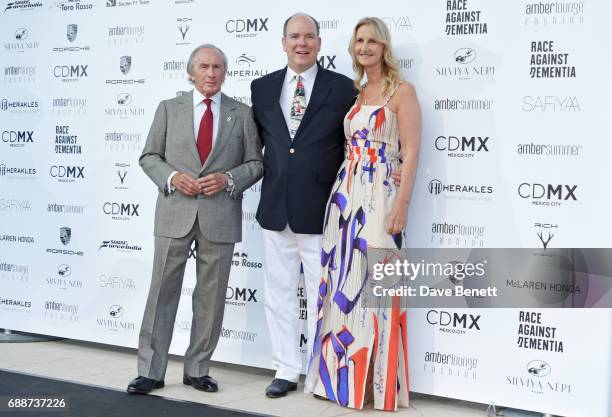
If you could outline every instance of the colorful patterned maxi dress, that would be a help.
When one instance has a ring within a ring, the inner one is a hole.
[[[406,311],[397,298],[387,299],[376,308],[363,308],[364,297],[373,297],[372,293],[365,290],[368,280],[367,269],[362,267],[363,257],[368,257],[368,250],[376,247],[397,252],[401,245],[401,234],[391,235],[386,232],[386,222],[396,195],[396,188],[390,176],[392,171],[397,168],[400,151],[397,115],[384,106],[355,105],[344,119],[344,130],[347,138],[345,159],[338,173],[326,210],[323,235],[322,272],[319,293],[316,337],[306,382],[306,391],[325,397],[343,406],[361,409],[368,398],[373,397],[375,409],[396,410],[398,405],[408,406],[408,379]],[[367,307],[379,301],[368,299]],[[368,372],[373,374],[368,382]]]

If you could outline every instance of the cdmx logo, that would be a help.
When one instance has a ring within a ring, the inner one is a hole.
[[[245,64],[249,67],[250,67],[251,63],[255,63],[257,58],[248,56],[244,53],[243,53],[236,59],[236,63],[241,66]]]
[[[84,179],[84,167],[78,166],[61,166],[53,165],[50,169],[50,175],[55,178],[77,178]]]
[[[468,64],[472,62],[476,59],[477,55],[475,50],[471,48],[461,48],[456,51],[455,50],[454,57],[455,61],[460,64]]]
[[[553,232],[553,228],[556,233],[559,226],[555,224],[543,223],[534,223],[534,228],[536,228],[536,233],[542,244],[544,250],[546,250],[550,242],[555,235]]]
[[[123,216],[128,216],[132,217],[134,216],[139,217],[138,208],[139,210],[139,204],[127,203],[105,202],[103,205],[103,212],[108,215]]]
[[[537,183],[521,183],[518,188],[518,193],[521,198],[543,199],[550,200],[554,199],[561,200],[569,200],[578,201],[575,192],[578,185],[555,184],[557,185],[549,184],[544,185]]]
[[[64,65],[58,65],[54,67],[53,73],[56,78],[66,78],[68,77],[72,78],[79,77],[79,78],[88,76],[87,71],[88,65],[74,65],[70,66]]]
[[[460,137],[450,136],[438,136],[435,141],[435,148],[440,151],[448,150],[449,151],[464,151],[479,152],[481,151],[488,152],[487,143],[490,137],[484,137],[476,136],[468,137],[464,136]]]
[[[228,286],[226,292],[226,300],[230,300],[248,302],[253,302],[258,303],[256,296],[257,289],[245,288]]]
[[[193,19],[189,18],[177,18],[177,27],[182,37],[182,40],[185,40],[186,35],[190,28],[190,26],[189,22],[192,22]]]
[[[225,26],[228,33],[255,32],[268,31],[267,25],[269,18],[254,18],[252,19],[237,19],[235,20],[231,19],[227,21]]]
[[[426,316],[427,322],[432,325],[438,325],[442,327],[447,327],[469,329],[481,330],[477,321],[482,317],[480,315],[464,314],[460,314],[455,312],[451,313],[445,311],[433,310],[429,310]]]
[[[318,62],[324,69],[336,69],[336,66],[334,62],[336,58],[336,55],[331,56],[323,55],[319,57]]]

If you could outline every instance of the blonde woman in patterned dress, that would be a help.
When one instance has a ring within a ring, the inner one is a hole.
[[[420,140],[420,111],[414,86],[402,79],[391,49],[389,30],[381,19],[365,17],[355,26],[349,48],[356,74],[355,85],[361,91],[354,105],[344,119],[344,129],[346,137],[346,157],[339,171],[327,205],[323,235],[322,272],[319,294],[316,337],[306,382],[306,391],[348,407],[360,409],[373,397],[375,409],[396,410],[398,406],[408,406],[407,313],[398,298],[386,300],[384,305],[372,308],[361,307],[365,297],[372,297],[365,289],[368,279],[368,271],[361,266],[371,249],[385,249],[397,252],[402,245],[402,232],[406,225],[408,207],[416,170]],[[399,170],[399,159],[403,161],[400,184],[396,185],[391,177],[392,171]],[[368,306],[377,303],[369,299]]]

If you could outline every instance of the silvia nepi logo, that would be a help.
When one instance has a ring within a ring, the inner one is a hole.
[[[59,264],[57,271],[59,276],[63,277],[64,278],[69,277],[71,274],[71,268],[69,265],[65,264],[61,264],[60,266]]]
[[[60,230],[60,240],[63,245],[67,245],[70,243],[71,237],[71,228],[69,227],[61,227]]]
[[[461,48],[456,51],[455,50],[454,57],[455,61],[460,64],[468,64],[472,62],[476,59],[476,52],[474,49],[470,48]]]
[[[527,365],[527,370],[529,374],[538,377],[545,377],[551,373],[551,367],[547,362],[539,360],[532,360]]]
[[[120,59],[120,70],[123,75],[127,75],[129,72],[131,68],[132,61],[132,57],[130,56],[121,56]]]
[[[74,42],[77,36],[78,30],[78,25],[76,24],[68,24],[67,27],[67,31],[66,35],[69,42]]]
[[[116,319],[122,317],[124,310],[122,306],[116,305],[114,305],[109,308],[109,316]]]
[[[15,32],[15,36],[16,40],[26,40],[28,36],[28,30],[25,28],[18,28]]]
[[[127,93],[120,93],[117,97],[117,104],[123,106],[127,106],[132,103],[132,98],[131,94]]]

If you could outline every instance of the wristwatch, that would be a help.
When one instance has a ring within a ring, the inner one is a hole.
[[[226,191],[230,193],[231,195],[234,190],[234,182],[233,175],[229,172],[225,172],[225,173],[227,177],[227,184]]]

